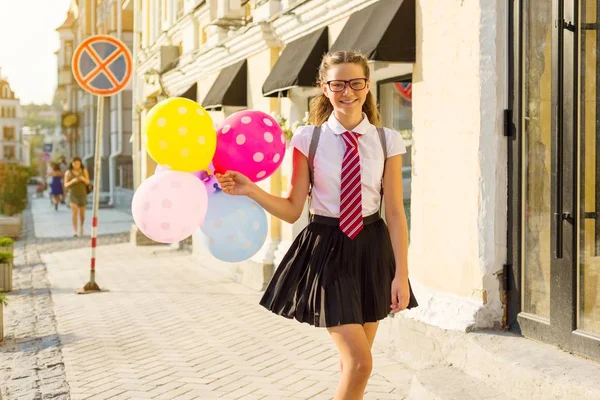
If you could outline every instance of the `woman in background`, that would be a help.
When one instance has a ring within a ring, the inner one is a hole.
[[[83,235],[83,226],[85,218],[85,211],[87,204],[87,187],[90,182],[88,172],[83,166],[80,157],[74,157],[65,175],[65,187],[69,189],[70,193],[69,197],[69,201],[72,212],[72,220],[75,237]]]

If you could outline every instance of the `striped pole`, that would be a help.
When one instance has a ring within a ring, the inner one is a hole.
[[[98,96],[97,115],[97,128],[95,138],[95,158],[94,179],[93,202],[93,211],[91,237],[91,258],[90,281],[81,289],[77,293],[83,293],[101,291],[95,280],[96,252],[98,219],[99,197],[100,188],[101,166],[101,148],[103,125],[104,97],[102,96]]]

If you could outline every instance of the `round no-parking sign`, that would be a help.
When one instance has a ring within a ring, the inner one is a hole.
[[[72,62],[72,69],[75,79],[83,89],[92,94],[100,96],[108,96],[116,94],[126,87],[131,77],[133,67],[131,53],[125,44],[119,40],[109,35],[95,35],[83,41],[77,48],[74,54]]]

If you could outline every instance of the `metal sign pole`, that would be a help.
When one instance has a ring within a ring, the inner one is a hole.
[[[72,61],[72,69],[74,78],[83,89],[97,97],[97,124],[95,138],[95,155],[92,229],[91,233],[91,260],[90,281],[81,289],[77,290],[77,293],[90,293],[102,291],[95,281],[95,275],[98,219],[99,197],[101,186],[101,158],[103,134],[104,106],[104,97],[116,94],[125,89],[131,77],[133,69],[133,61],[127,45],[115,37],[107,35],[96,35],[86,39],[77,46]]]
[[[97,96],[98,101],[97,112],[97,125],[95,139],[95,158],[94,179],[93,202],[93,211],[91,237],[91,258],[90,281],[83,287],[83,293],[88,292],[101,291],[95,280],[95,271],[96,251],[97,239],[98,217],[101,170],[101,143],[103,136],[104,96]]]

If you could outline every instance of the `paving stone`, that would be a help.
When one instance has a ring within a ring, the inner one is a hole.
[[[6,340],[0,347],[0,393],[2,400],[85,399],[207,399],[330,399],[337,385],[339,362],[337,352],[326,330],[315,328],[276,316],[257,305],[262,294],[231,281],[208,266],[202,265],[188,252],[161,246],[137,248],[127,243],[129,233],[114,233],[103,237],[98,248],[96,279],[105,292],[80,296],[73,293],[89,279],[89,238],[56,239],[51,237],[35,238],[31,210],[25,213],[27,236],[18,244],[15,274],[15,291],[9,295],[10,306],[5,311]],[[394,393],[401,399],[405,389],[376,375],[378,364],[394,365],[382,354],[376,354],[372,396]]]

